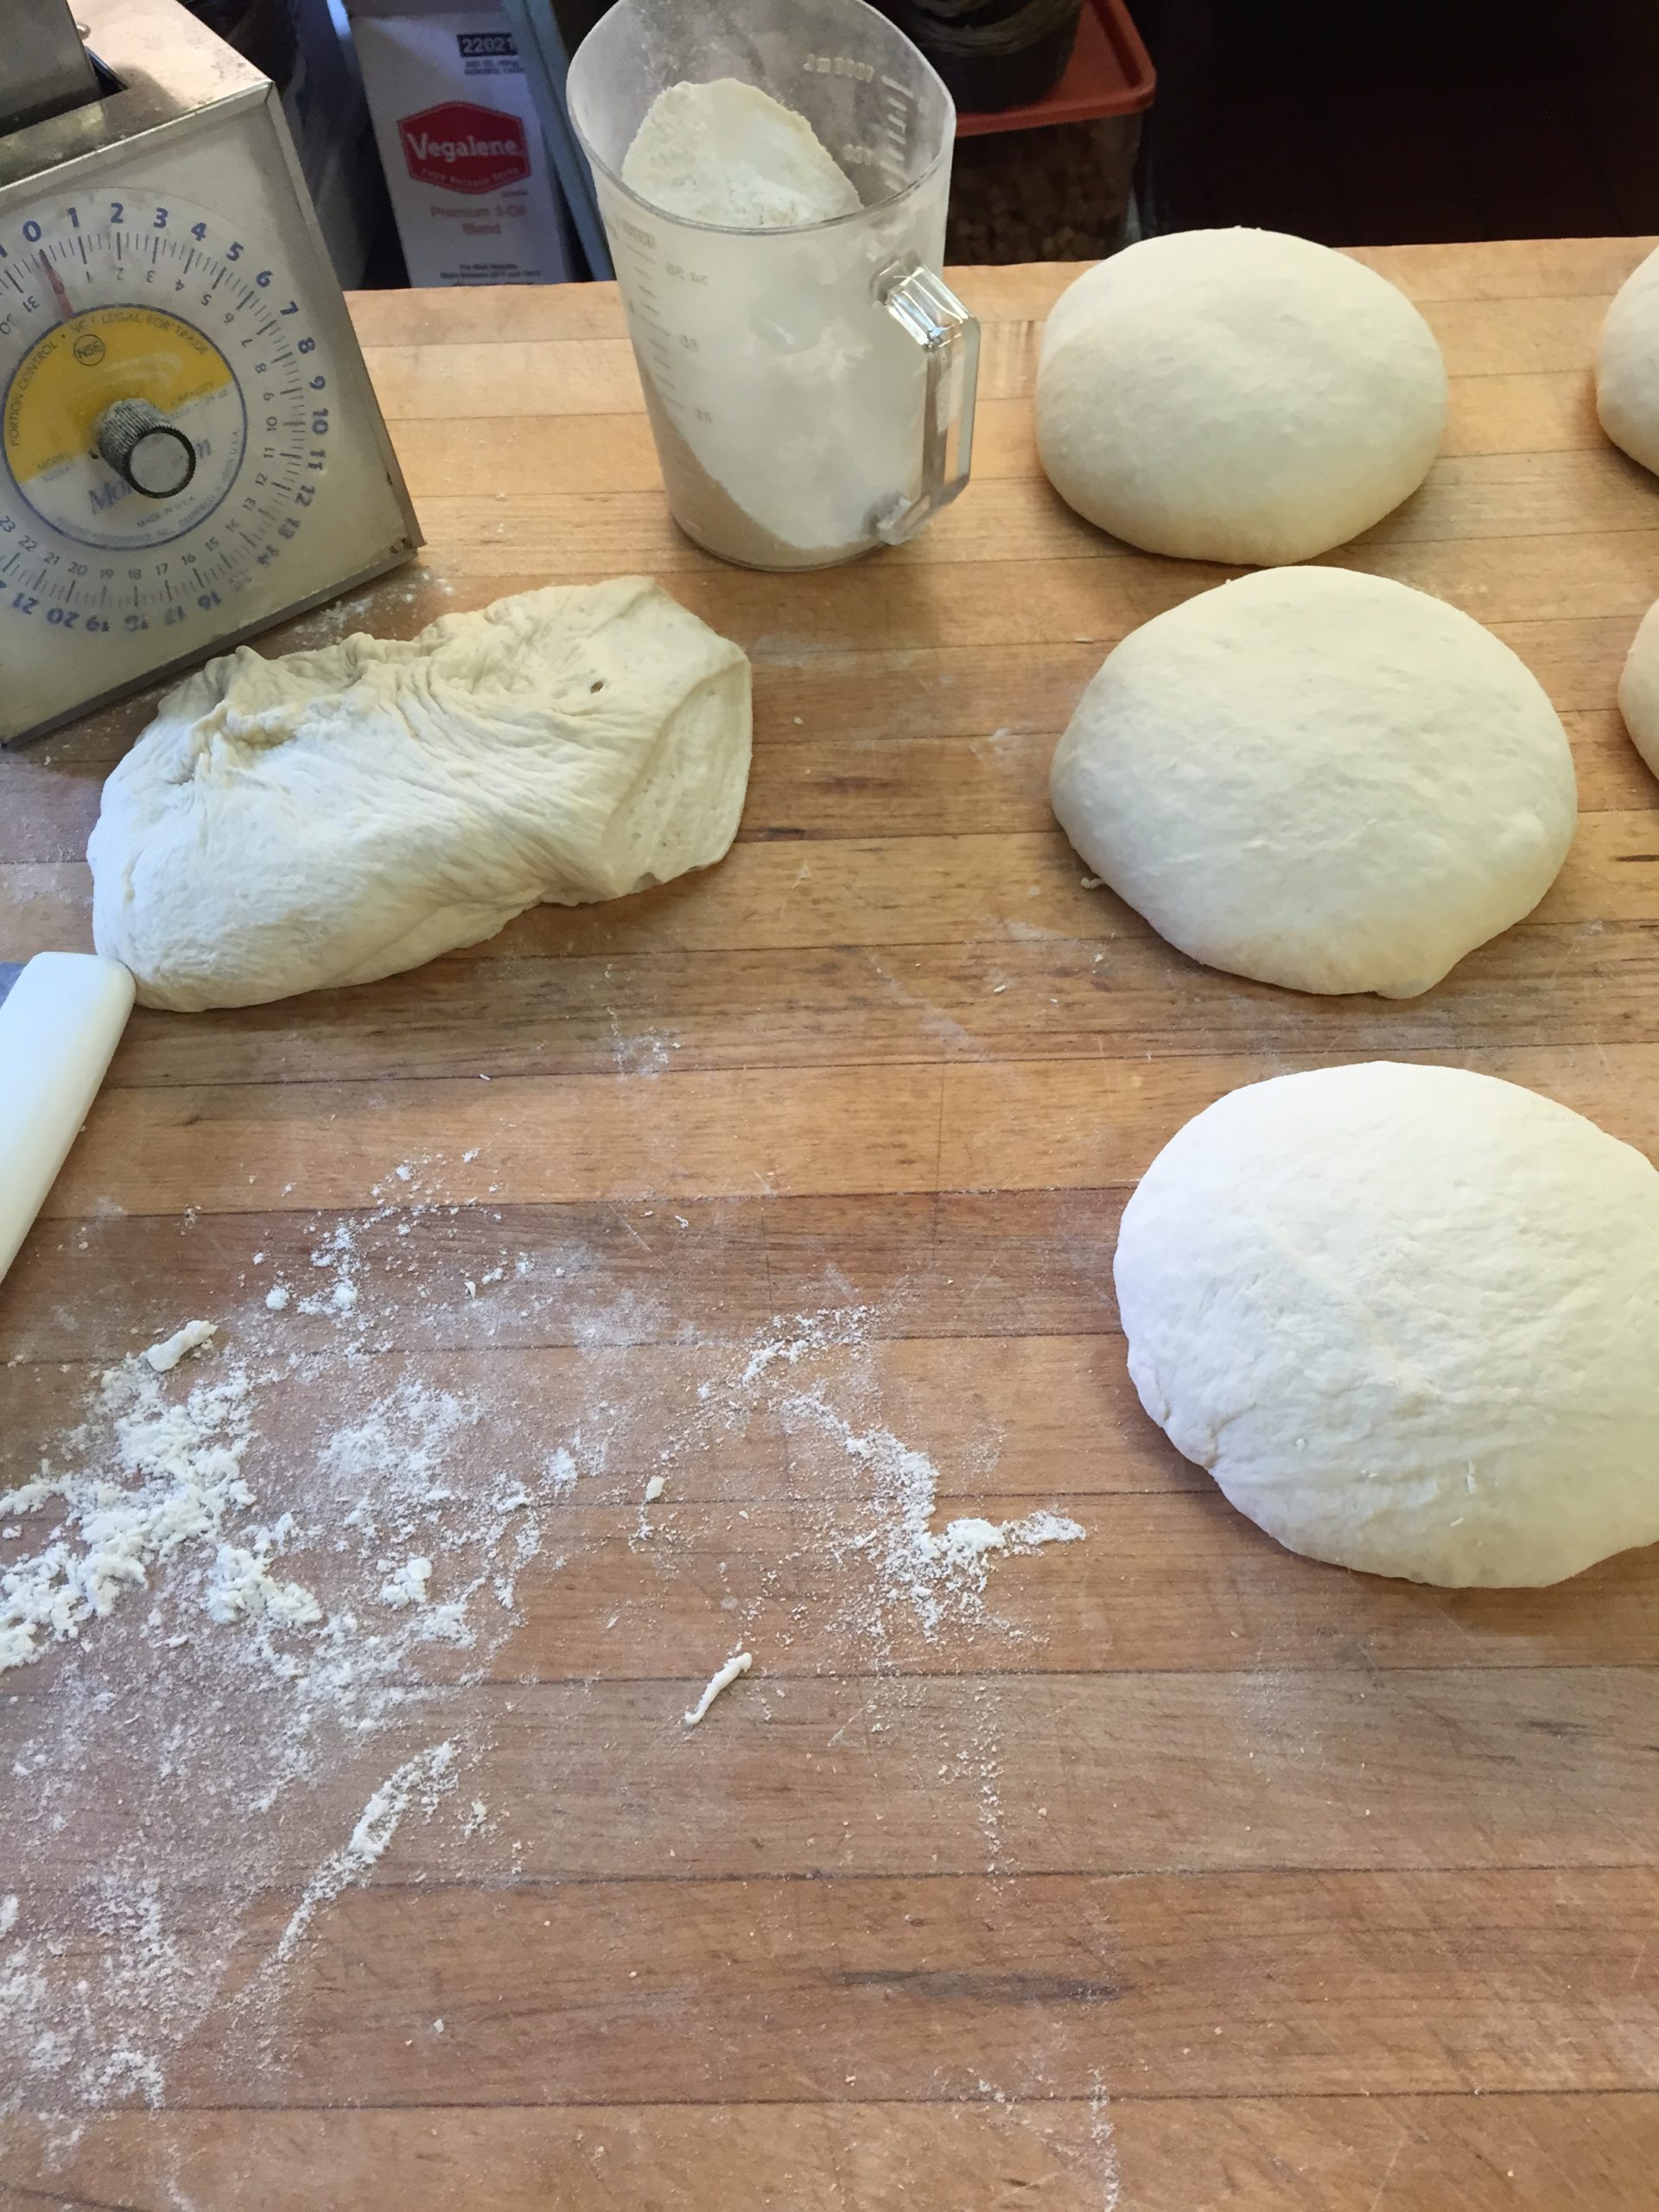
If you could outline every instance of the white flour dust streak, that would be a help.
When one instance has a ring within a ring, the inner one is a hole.
[[[418,1797],[423,1812],[429,1816],[440,1796],[455,1789],[457,1779],[455,1745],[447,1740],[409,1758],[369,1798],[346,1845],[326,1859],[311,1875],[302,1897],[265,1965],[269,1968],[284,1964],[294,1954],[318,1910],[350,1886],[365,1880],[394,1838],[402,1821]]]

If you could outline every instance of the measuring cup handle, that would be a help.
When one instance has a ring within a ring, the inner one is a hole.
[[[911,537],[966,486],[970,472],[980,342],[979,323],[938,276],[917,262],[889,268],[876,282],[875,298],[925,352],[926,366],[919,489],[914,498],[899,498],[872,517],[873,531],[884,541],[894,544]]]

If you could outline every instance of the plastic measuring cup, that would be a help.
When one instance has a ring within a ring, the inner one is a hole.
[[[705,549],[746,566],[778,569],[828,565],[913,535],[968,481],[978,354],[978,325],[940,279],[956,113],[941,79],[912,43],[864,0],[619,0],[584,41],[569,66],[569,116],[591,162],[674,518]],[[650,206],[620,181],[623,161],[648,108],[670,86],[725,78],[751,83],[805,118],[861,194],[862,207],[830,220],[791,228],[737,229],[694,222]]]

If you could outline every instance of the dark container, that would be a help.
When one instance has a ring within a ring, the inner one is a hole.
[[[990,114],[959,111],[946,252],[948,262],[1005,264],[1029,260],[1096,259],[1124,243],[1142,113],[1154,103],[1157,76],[1123,0],[1088,0],[1072,57],[1061,83],[1039,102]]]
[[[881,0],[886,11],[931,60],[960,108],[982,112],[996,112],[1039,101],[1059,81],[1071,58],[1084,0]]]

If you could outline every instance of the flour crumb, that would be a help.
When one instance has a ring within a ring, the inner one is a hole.
[[[16,1926],[20,1910],[19,1897],[14,1892],[0,1899],[0,1936],[10,1935]]]
[[[267,1293],[264,1302],[268,1311],[281,1312],[287,1309],[290,1302],[290,1292],[285,1285],[278,1284]]]
[[[206,1604],[210,1618],[221,1624],[263,1617],[279,1625],[296,1628],[314,1625],[323,1618],[323,1609],[313,1593],[298,1582],[272,1576],[269,1564],[280,1540],[276,1531],[261,1529],[252,1531],[251,1543],[245,1546],[226,1541],[219,1543],[207,1591]]]
[[[963,1561],[976,1558],[991,1550],[1004,1550],[1007,1545],[1005,1529],[982,1517],[969,1516],[957,1519],[948,1525],[937,1540],[939,1554],[949,1560]]]
[[[254,1503],[240,1470],[251,1438],[248,1377],[239,1370],[196,1385],[181,1404],[168,1402],[149,1354],[132,1356],[100,1378],[99,1410],[112,1424],[115,1466],[125,1481],[111,1479],[98,1454],[99,1472],[58,1474],[43,1463],[37,1479],[0,1497],[0,1513],[24,1517],[59,1501],[67,1510],[39,1548],[0,1573],[0,1673],[37,1659],[47,1643],[76,1640],[88,1623],[108,1617],[124,1595],[148,1586],[154,1568],[187,1545],[205,1541],[218,1546],[226,1520]]]
[[[174,1370],[188,1355],[214,1338],[218,1332],[218,1324],[202,1319],[194,1319],[185,1324],[171,1336],[149,1347],[143,1356],[155,1373],[162,1374]]]
[[[1001,1533],[1007,1550],[1026,1554],[1052,1543],[1071,1543],[1084,1540],[1087,1531],[1076,1520],[1046,1510],[1037,1510],[1015,1522],[1001,1524]]]
[[[379,1592],[381,1602],[395,1609],[428,1605],[429,1600],[429,1585],[432,1571],[432,1562],[429,1557],[416,1555],[408,1559],[382,1584]]]
[[[685,1712],[683,1716],[685,1725],[691,1726],[699,1724],[717,1698],[735,1681],[750,1671],[753,1662],[752,1655],[746,1650],[738,1652],[727,1661],[710,1679],[695,1707]]]
[[[648,1480],[645,1493],[645,1502],[648,1504],[655,1503],[662,1497],[666,1486],[666,1478],[660,1474],[653,1476]]]

